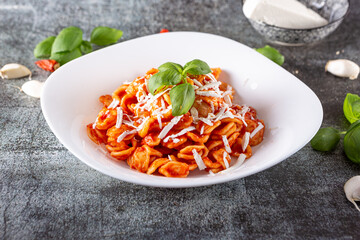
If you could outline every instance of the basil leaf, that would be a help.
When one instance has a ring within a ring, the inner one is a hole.
[[[38,44],[36,46],[33,53],[36,58],[49,58],[51,54],[51,51],[53,43],[56,38],[55,36],[51,36],[42,41]]]
[[[349,159],[355,163],[356,163],[360,164],[360,120],[358,120],[350,126],[344,138],[344,150],[346,155]]]
[[[102,46],[109,45],[115,43],[122,37],[123,33],[121,30],[116,29],[107,27],[100,26],[95,28],[94,28],[91,34],[91,38],[90,42],[97,45]]]
[[[183,74],[190,73],[188,74],[196,75],[200,75],[207,74],[211,72],[211,70],[207,63],[204,62],[198,59],[195,59],[185,64]]]
[[[164,71],[168,69],[173,69],[179,72],[180,73],[182,73],[183,69],[181,65],[174,63],[170,62],[166,62],[168,63],[165,63],[158,67],[159,72],[160,71]]]
[[[80,49],[83,54],[87,54],[91,52],[92,52],[93,49],[91,43],[88,41],[84,41],[86,40],[82,41],[80,48]]]
[[[268,45],[264,46],[266,47],[256,49],[256,51],[260,53],[274,62],[281,66],[284,62],[285,58],[284,57],[279,51],[274,48],[273,48]]]
[[[70,52],[55,53],[51,55],[50,59],[54,59],[55,60],[62,65],[68,62],[81,56],[82,56],[82,54],[80,48],[77,48]]]
[[[148,83],[148,87],[150,92],[154,95],[159,92],[166,86],[171,85],[175,85],[181,82],[182,74],[177,71],[173,69],[167,69],[167,70],[160,72],[157,73],[151,76]]]
[[[353,123],[360,119],[360,98],[358,95],[354,94],[348,93],[345,98],[343,106],[343,111],[345,116],[350,123]]]
[[[176,86],[171,89],[169,94],[172,106],[172,115],[175,116],[179,116],[184,114],[187,113],[192,106],[194,102],[195,98],[195,93],[194,89],[192,85],[188,83],[184,83]]]
[[[81,45],[82,41],[82,37],[83,33],[81,29],[77,27],[72,26],[70,27],[64,28],[58,35],[55,40],[53,44],[51,54],[66,52],[70,52],[77,48]]]
[[[329,151],[334,149],[339,142],[340,140],[340,135],[339,131],[333,128],[329,127],[330,128],[321,128],[316,134],[311,141],[311,145],[315,150],[322,151]]]

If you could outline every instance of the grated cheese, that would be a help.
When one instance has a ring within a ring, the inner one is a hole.
[[[217,81],[215,82],[211,82],[199,88],[198,90],[206,90],[211,88],[215,88],[215,89],[219,87],[221,84],[222,83]]]
[[[197,86],[202,87],[203,86],[199,81],[195,79],[191,79]]]
[[[199,118],[199,120],[210,126],[213,126],[213,124],[209,119],[205,118],[201,118],[203,117]]]
[[[201,136],[204,132],[204,126],[205,128],[204,124],[201,128],[200,134]]]
[[[250,134],[249,132],[245,132],[245,133],[242,140],[242,148],[243,152],[245,151],[249,143],[250,138]]]
[[[174,134],[169,136],[164,139],[164,142],[168,142],[170,138],[173,138],[174,140],[172,141],[176,143],[174,138],[178,137],[185,134],[186,133],[190,131],[196,130],[195,129],[195,127],[191,126],[189,127],[184,129],[179,132],[180,133]],[[180,141],[179,138],[178,140]]]
[[[199,169],[199,170],[203,170],[207,167],[206,166],[203,161],[201,157],[196,150],[197,149],[192,149],[192,152],[197,165],[198,165]]]
[[[117,142],[121,142],[125,137],[131,134],[133,134],[137,132],[136,130],[127,131],[129,130],[125,131],[121,134],[119,136],[117,139]]]
[[[211,176],[215,176],[215,172],[214,174],[210,169],[209,172],[209,173]]]
[[[123,112],[121,108],[122,107],[118,107],[116,108],[117,110],[117,120],[115,128],[116,126],[116,128],[120,128],[122,123],[123,117]]]
[[[145,118],[142,122],[137,128],[137,131],[140,131],[144,126],[146,122],[150,117],[149,116]]]
[[[236,166],[238,166],[242,165],[246,158],[246,155],[242,153],[241,153],[238,158],[237,161]]]
[[[196,108],[194,107],[193,106],[190,110],[191,115],[194,119],[198,118],[198,112]]]
[[[159,128],[162,129],[162,126],[161,115],[157,115],[157,119],[159,124]]]
[[[172,160],[172,159],[170,155],[168,155],[168,158],[171,162]]]
[[[227,170],[229,167],[229,163],[226,157],[227,155],[228,154],[224,151],[223,155],[223,159],[225,167]]]
[[[226,95],[224,98],[224,99],[227,104],[231,106],[232,104],[232,103],[231,99],[229,95]]]
[[[215,108],[213,102],[211,100],[210,105],[212,112],[213,114],[215,112]]]
[[[108,109],[114,109],[116,107],[118,107],[116,106],[120,103],[119,102],[117,99],[113,99],[113,100],[109,106],[108,105]]]
[[[225,147],[226,152],[230,153],[233,151],[231,149],[226,135],[222,135],[222,139]]]
[[[175,138],[174,140],[173,138],[173,142],[176,143],[180,142],[180,139]]]
[[[211,97],[222,98],[221,94],[218,93],[214,91],[196,91],[196,93],[197,95]]]
[[[212,73],[209,73],[205,75],[207,76],[213,81],[217,81],[213,74]]]
[[[166,125],[160,133],[159,136],[160,139],[164,138],[171,129],[179,122],[183,115],[179,116],[177,116],[172,119],[168,125]]]
[[[260,121],[259,124],[255,129],[254,129],[250,135],[250,138],[254,137],[260,130],[264,127]]]

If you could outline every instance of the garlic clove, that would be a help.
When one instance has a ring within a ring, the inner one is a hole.
[[[325,71],[327,71],[331,73],[336,76],[343,77],[347,77],[351,80],[353,80],[357,78],[359,74],[360,70],[360,67],[355,63],[349,60],[345,59],[338,59],[336,60],[332,60],[328,61],[325,67]]]
[[[43,89],[44,82],[40,82],[36,80],[32,80],[24,83],[21,88],[23,92],[30,96],[37,98],[40,98],[42,91],[42,87]]]
[[[347,199],[355,205],[356,209],[360,211],[360,210],[359,206],[354,202],[356,201],[360,201],[360,175],[350,178],[346,183],[345,182],[344,189]]]
[[[4,79],[10,79],[21,78],[26,76],[31,75],[31,71],[25,66],[20,64],[15,63],[11,63],[3,66],[0,70],[0,76]]]

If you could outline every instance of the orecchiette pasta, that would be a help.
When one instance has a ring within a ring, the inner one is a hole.
[[[172,107],[169,92],[171,87],[155,95],[150,94],[147,84],[151,76],[157,73],[158,69],[151,69],[143,76],[137,78],[130,83],[123,84],[110,95],[103,95],[99,99],[103,106],[94,122],[87,125],[87,133],[90,139],[97,144],[103,144],[112,157],[122,161],[126,160],[131,168],[143,173],[162,175],[168,177],[187,177],[190,171],[197,169],[216,173],[229,168],[242,153],[246,159],[251,157],[252,153],[251,147],[257,145],[262,142],[265,129],[264,121],[257,118],[257,114],[254,108],[243,105],[232,104],[234,91],[231,86],[218,80],[221,70],[215,67],[210,74],[202,75],[187,75],[187,81],[195,88],[195,101],[190,110],[186,114],[174,117],[172,113]]]

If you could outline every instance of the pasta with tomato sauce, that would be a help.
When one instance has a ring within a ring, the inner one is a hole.
[[[103,95],[99,99],[103,106],[94,123],[87,124],[87,133],[90,139],[97,144],[104,144],[107,150],[113,158],[122,161],[126,161],[131,168],[143,173],[161,175],[168,177],[187,177],[191,171],[198,169],[214,174],[231,167],[234,163],[240,164],[252,156],[252,147],[262,142],[265,129],[264,121],[257,118],[256,109],[243,105],[232,104],[234,91],[231,86],[218,80],[221,70],[220,68],[213,68],[210,73],[202,75],[193,75],[187,74],[186,81],[193,86],[195,93],[195,101],[188,112],[180,116],[172,116],[172,106],[169,93],[170,87],[159,93],[152,95],[148,89],[148,82],[150,77],[159,71],[151,68],[144,76],[137,78],[131,82],[122,84],[110,95]]]

